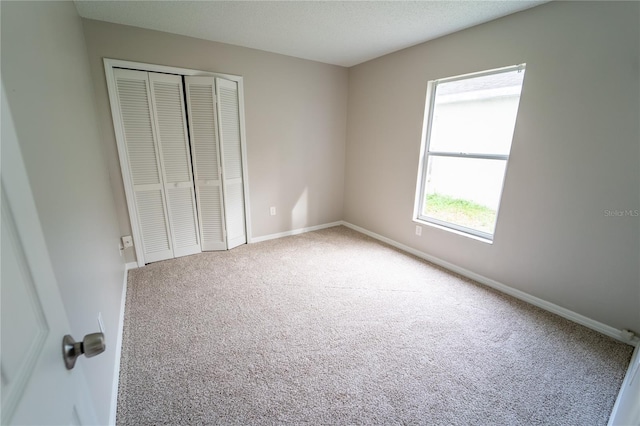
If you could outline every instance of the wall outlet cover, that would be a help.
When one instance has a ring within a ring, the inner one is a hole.
[[[121,238],[122,242],[122,246],[125,248],[133,247],[133,243],[132,238],[131,236],[124,236]]]

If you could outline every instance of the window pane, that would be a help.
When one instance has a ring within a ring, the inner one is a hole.
[[[450,157],[429,156],[422,215],[431,218],[469,228],[493,235],[507,161]]]
[[[477,153],[509,155],[525,70],[512,71],[452,81],[439,82],[436,86],[435,99],[431,129],[429,152]]]

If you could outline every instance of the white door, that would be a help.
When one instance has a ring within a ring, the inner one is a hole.
[[[167,214],[169,218],[174,258],[201,252],[200,239],[193,180],[190,150],[186,124],[182,80],[181,76],[156,73],[148,73],[153,109],[154,123],[157,130],[158,150],[160,154],[160,163],[167,204]]]
[[[191,137],[195,184],[198,206],[198,213],[202,245],[202,249],[206,251],[227,249],[224,221],[224,209],[222,185],[222,169],[220,157],[220,147],[218,133],[217,111],[214,82],[214,78],[206,76],[186,76],[185,81],[189,121],[189,130]]]
[[[245,179],[240,89],[236,81],[210,76],[185,76],[183,81],[180,75],[115,68],[106,65],[107,81],[122,173],[137,257],[140,266],[151,262],[205,251],[230,249],[247,242]]]
[[[187,130],[182,80],[181,76],[122,69],[115,69],[114,74],[117,90],[117,96],[126,152],[120,152],[121,164],[132,222],[138,222],[139,227],[132,227],[138,258],[147,263],[201,252],[201,248],[189,142]]]
[[[227,244],[229,250],[247,242],[246,234],[245,211],[242,152],[240,126],[239,92],[237,82],[216,77],[216,84],[218,107],[219,132],[221,149],[224,202],[226,224]]]
[[[114,72],[117,88],[117,97],[119,104],[120,120],[124,134],[125,152],[120,152],[121,167],[127,191],[127,201],[132,223],[138,221],[139,227],[132,227],[138,259],[142,257],[146,263],[173,258],[174,254],[166,203],[161,166],[161,159],[157,147],[157,139],[156,128],[153,124],[153,109],[147,72],[119,69]],[[130,182],[131,191],[127,188],[126,182]]]
[[[67,370],[62,358],[62,338],[71,332],[59,292],[35,207],[13,123],[2,85],[1,184],[1,349],[0,355],[2,424],[36,424],[40,425],[67,424],[97,424],[95,412],[89,397],[81,358],[73,370]]]

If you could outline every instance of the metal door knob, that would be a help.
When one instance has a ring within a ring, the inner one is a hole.
[[[75,366],[76,359],[83,354],[87,357],[92,357],[105,351],[106,347],[104,334],[100,332],[86,335],[82,342],[76,342],[71,335],[65,335],[63,339],[63,356],[66,368],[70,370]]]

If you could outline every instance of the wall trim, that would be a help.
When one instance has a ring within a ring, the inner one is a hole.
[[[342,221],[338,221],[314,226],[296,229],[279,233],[271,234],[259,237],[254,237],[250,239],[250,243],[256,243],[273,239],[282,238],[282,237],[291,236],[323,229],[342,225],[345,223]]]
[[[117,406],[119,383],[120,363],[122,350],[125,309],[127,289],[128,271],[131,269],[137,268],[137,262],[129,262],[125,266],[122,291],[117,335],[115,351],[115,357],[114,374],[112,386],[111,408],[110,411],[109,425],[116,425]]]
[[[442,267],[506,294],[529,303],[533,305],[599,332],[620,341],[637,347],[640,341],[637,336],[630,340],[624,337],[622,330],[617,329],[552,303],[476,273],[423,252],[348,222],[342,220],[342,225],[359,232]]]
[[[634,350],[631,360],[608,422],[608,426],[623,425],[636,425],[640,424],[640,404],[637,403],[640,401],[640,344]]]

